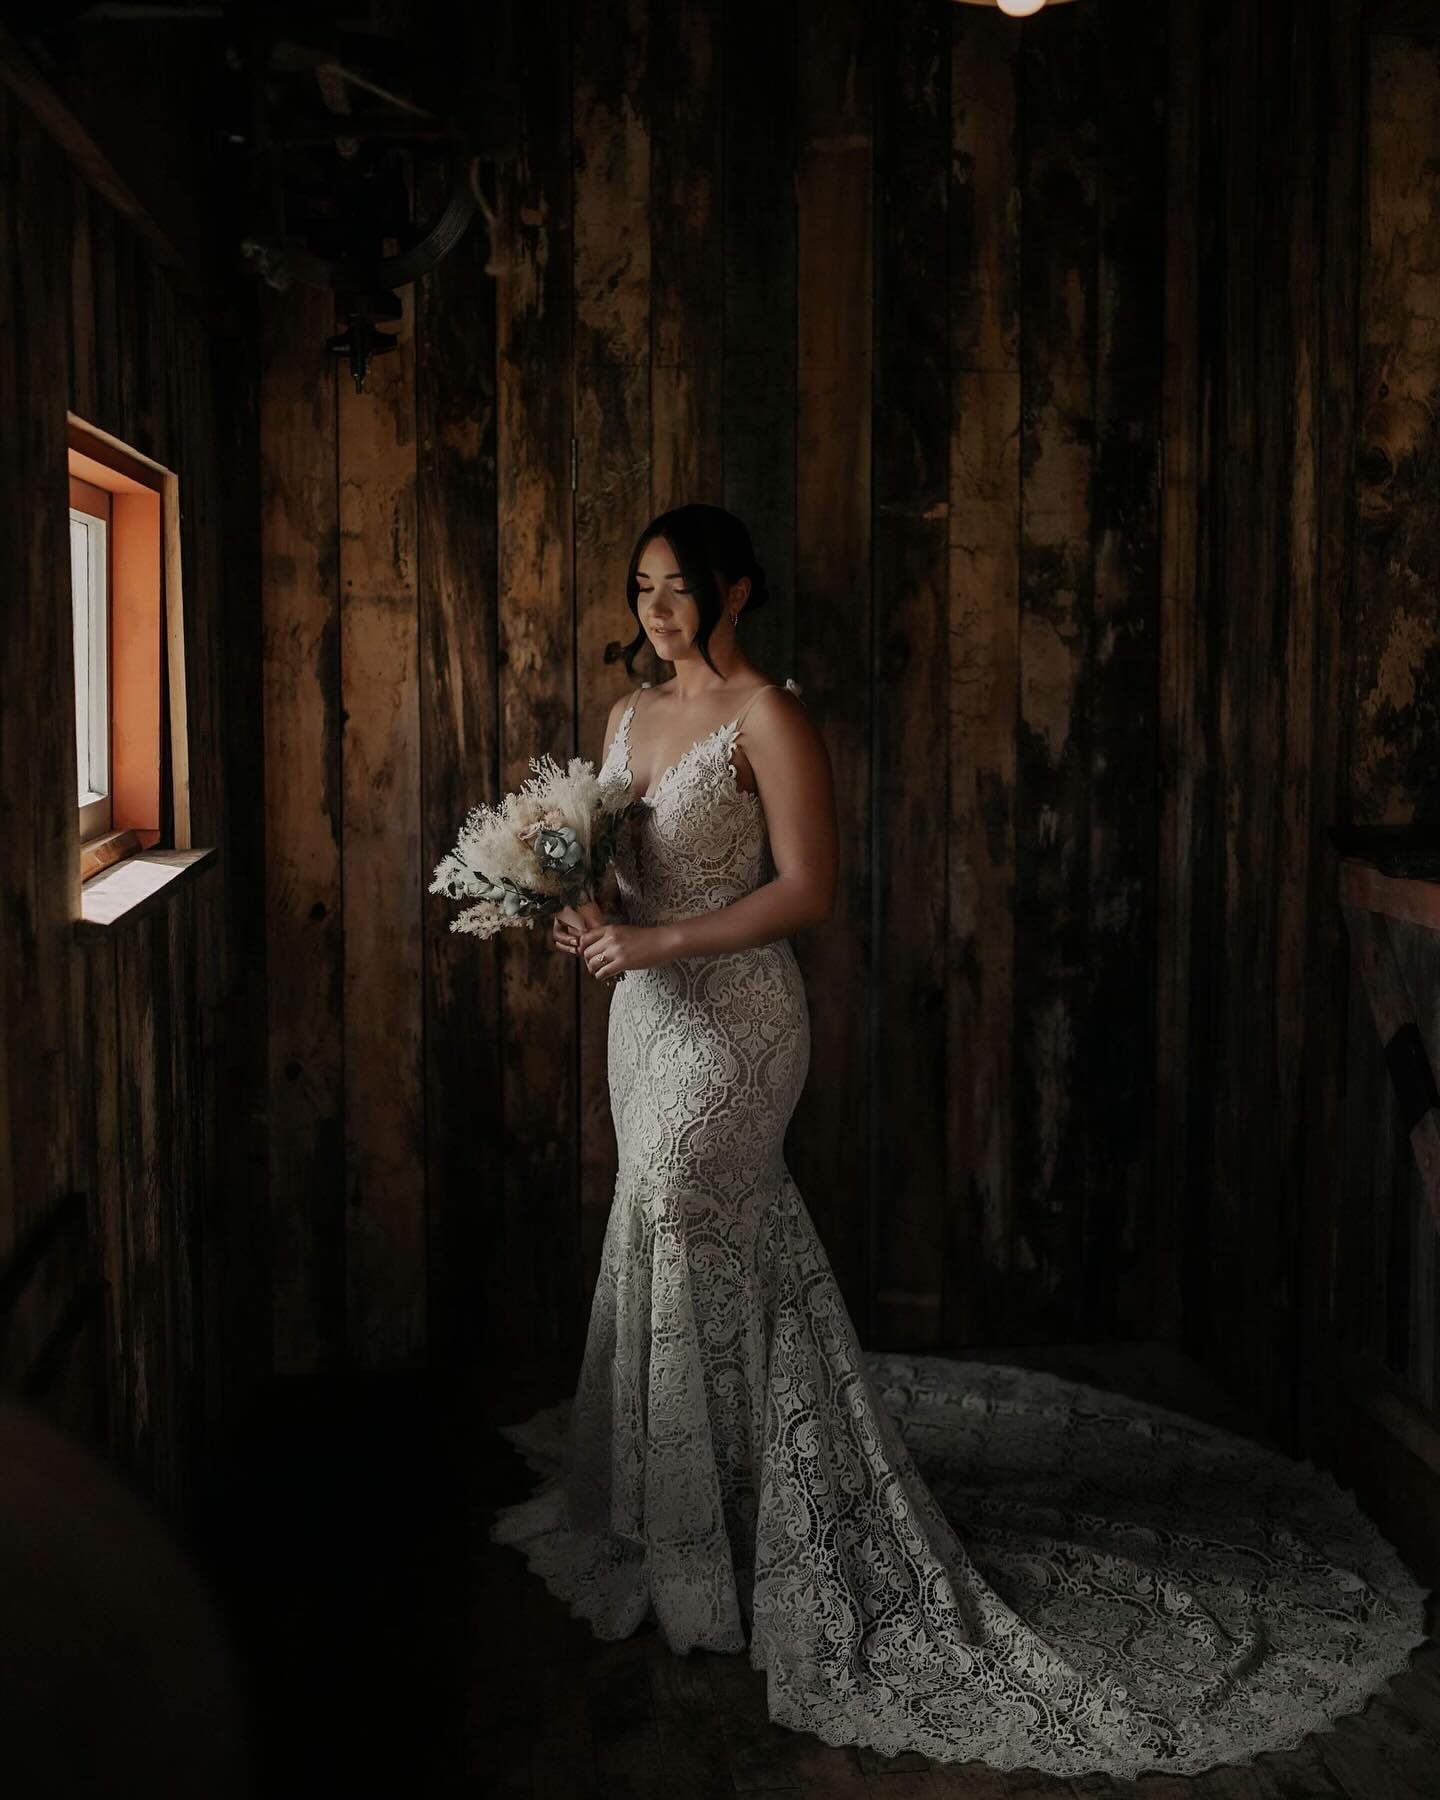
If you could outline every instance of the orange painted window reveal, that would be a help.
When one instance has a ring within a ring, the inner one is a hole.
[[[72,506],[94,510],[84,487],[103,489],[110,498],[110,752],[111,822],[105,836],[131,829],[142,847],[151,848],[159,841],[161,821],[161,640],[163,604],[160,474],[72,424],[68,457]]]

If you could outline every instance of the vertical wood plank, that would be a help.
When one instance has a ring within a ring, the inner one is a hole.
[[[128,361],[133,372],[135,416],[133,443],[146,455],[163,462],[162,438],[165,422],[165,387],[175,360],[182,352],[175,332],[166,330],[166,300],[169,293],[168,276],[150,260],[146,247],[137,240],[134,246],[136,310],[135,341]]]
[[[1264,591],[1255,556],[1261,509],[1257,492],[1259,343],[1256,253],[1257,205],[1258,22],[1254,9],[1240,5],[1231,10],[1224,99],[1227,134],[1224,175],[1224,228],[1229,244],[1224,295],[1224,426],[1217,439],[1222,535],[1215,602],[1219,630],[1216,854],[1219,895],[1214,956],[1206,965],[1216,992],[1219,1060],[1214,1108],[1216,1151],[1209,1249],[1215,1354],[1227,1383],[1240,1381],[1245,1363],[1248,1258],[1236,1272],[1250,1217],[1247,1096],[1257,1076],[1255,1001],[1266,972],[1257,968],[1259,918],[1252,892],[1256,835],[1249,784],[1251,712],[1258,672],[1254,666]]]
[[[142,1206],[132,1223],[144,1229],[145,1253],[133,1260],[146,1286],[150,1357],[146,1374],[153,1425],[153,1491],[176,1518],[184,1507],[183,1444],[184,1372],[180,1332],[180,1291],[183,1248],[178,1236],[184,1174],[176,1125],[173,1048],[175,1010],[171,934],[172,908],[154,910],[127,928],[139,941],[129,978],[146,989],[122,992],[122,1006],[133,1035],[141,1095],[139,1147],[143,1162],[132,1166],[131,1198]]]
[[[126,1377],[131,1365],[121,1123],[117,960],[115,944],[96,945],[80,961],[85,980],[84,1010],[92,1068],[113,1073],[94,1084],[92,1220],[100,1274],[105,1284],[103,1311],[107,1454],[119,1463],[130,1440],[131,1389]]]
[[[651,9],[648,57],[652,187],[649,201],[651,292],[650,437],[651,485],[656,512],[693,501],[721,504],[725,441],[722,408],[723,329],[726,276],[722,245],[721,156],[725,122],[734,115],[735,98],[721,114],[721,45],[715,40],[721,11],[703,0],[682,0]]]
[[[568,478],[572,412],[568,372],[571,362],[570,14],[558,0],[515,8],[514,24],[521,130],[520,153],[501,172],[509,260],[496,292],[500,782],[513,789],[527,776],[531,759],[547,752],[564,762],[574,746],[575,650],[571,514]],[[494,1250],[507,1261],[513,1285],[508,1304],[516,1341],[546,1352],[571,1346],[583,1328],[576,1221],[576,969],[539,929],[507,931],[499,940],[506,1144],[503,1228]]]
[[[1180,1182],[1177,1275],[1184,1302],[1182,1343],[1193,1355],[1210,1358],[1224,1325],[1211,1292],[1217,1274],[1212,1241],[1217,1219],[1216,1183],[1219,1178],[1216,1082],[1220,1035],[1220,996],[1213,966],[1224,950],[1221,926],[1220,788],[1222,776],[1217,689],[1221,679],[1224,579],[1223,451],[1228,429],[1226,298],[1230,259],[1238,251],[1227,214],[1225,177],[1229,151],[1225,81],[1230,12],[1203,9],[1194,74],[1197,95],[1196,276],[1197,435],[1195,461],[1197,528],[1193,627],[1195,732],[1194,794],[1189,845],[1187,929],[1178,949],[1185,969],[1187,1034],[1177,1081],[1177,1101],[1186,1122],[1184,1162],[1175,1165]]]
[[[1383,824],[1436,818],[1440,805],[1440,641],[1433,602],[1435,570],[1440,562],[1440,509],[1432,482],[1440,433],[1440,336],[1435,329],[1434,289],[1440,265],[1440,58],[1403,37],[1376,36],[1371,42],[1366,207],[1368,242],[1365,254],[1357,466],[1359,543],[1356,574],[1354,687],[1357,737],[1351,789],[1357,819]]]
[[[352,1361],[361,1366],[392,1368],[424,1360],[426,1237],[421,1001],[420,758],[415,497],[414,285],[404,285],[394,348],[374,360],[362,395],[346,370],[338,377],[340,663],[343,788],[342,803],[347,1339]]]
[[[807,1081],[792,1122],[786,1157],[819,1231],[862,1339],[870,1334],[868,1235],[871,1114],[866,1006],[870,959],[871,799],[870,785],[871,673],[868,654],[836,655],[836,644],[871,645],[872,176],[873,104],[864,0],[799,0],[797,196],[797,396],[795,678],[826,744],[834,777],[840,866],[834,914],[796,942],[811,1018],[811,1059]]]
[[[1182,1330],[1181,1232],[1187,1193],[1191,1120],[1187,1106],[1191,1052],[1189,1037],[1190,966],[1196,812],[1203,789],[1204,735],[1198,722],[1203,648],[1198,593],[1200,450],[1200,225],[1199,140],[1204,70],[1199,0],[1180,0],[1169,10],[1167,80],[1165,339],[1159,619],[1155,1028],[1155,1080],[1152,1260],[1146,1287],[1153,1310],[1148,1335],[1175,1338]]]
[[[1014,1226],[1011,1153],[1014,1004],[1015,726],[1018,715],[1020,444],[1019,270],[1021,249],[1017,73],[1020,33],[1004,16],[956,6],[952,12],[951,417],[949,656],[949,965],[947,975],[947,1031],[949,1075],[948,1210],[943,1339],[948,1346],[995,1341],[1011,1332],[1009,1281]]]
[[[28,1205],[15,1120],[25,1116],[23,1010],[29,958],[18,954],[30,925],[34,874],[28,846],[32,800],[24,692],[18,683],[29,653],[30,622],[25,606],[11,604],[0,611],[0,830],[8,847],[0,878],[7,928],[0,938],[0,1181],[0,1256],[9,1255],[22,1231],[21,1210]],[[7,395],[18,395],[22,360],[18,332],[18,254],[13,207],[0,212],[0,387]],[[0,507],[0,577],[23,589],[26,568],[23,518],[18,507]],[[0,467],[16,485],[24,478],[24,443],[19,406],[0,406]],[[17,173],[14,104],[8,92],[0,91],[0,190],[14,193]]]
[[[875,40],[876,176],[876,331],[874,577],[881,602],[874,617],[873,783],[878,802],[873,824],[872,1080],[880,1129],[872,1135],[874,1326],[885,1343],[900,1347],[933,1347],[940,1336],[945,1212],[947,1073],[945,1053],[947,701],[949,366],[947,223],[950,129],[949,14],[905,0]]]
[[[1293,96],[1288,79],[1276,93],[1257,71],[1288,66],[1288,5],[1276,4],[1259,11],[1255,21],[1254,184],[1255,363],[1253,395],[1256,463],[1249,475],[1253,508],[1248,542],[1237,537],[1235,551],[1245,557],[1248,573],[1231,594],[1243,621],[1243,659],[1235,690],[1239,782],[1245,793],[1245,828],[1235,841],[1233,907],[1245,917],[1254,961],[1232,991],[1231,1041],[1250,1058],[1234,1111],[1239,1120],[1237,1238],[1231,1252],[1232,1284],[1238,1254],[1247,1339],[1265,1344],[1258,1361],[1248,1350],[1242,1359],[1257,1409],[1273,1429],[1280,1430],[1292,1399],[1294,1326],[1283,1278],[1283,1176],[1276,1116],[1281,996],[1276,942],[1279,893],[1279,779],[1283,756],[1284,656],[1291,594],[1285,554],[1290,462],[1289,382],[1285,294],[1290,173],[1286,153]],[[1254,1205],[1259,1193],[1271,1197],[1264,1207]]]
[[[98,379],[95,303],[95,276],[88,186],[79,172],[70,170],[70,215],[73,222],[70,262],[70,403],[73,410],[88,421],[94,418],[98,397]]]
[[[1323,801],[1317,821],[1312,776],[1318,726],[1315,711],[1321,475],[1319,281],[1324,252],[1317,188],[1321,58],[1309,9],[1292,8],[1288,20],[1288,128],[1283,139],[1287,214],[1282,269],[1286,386],[1280,431],[1285,460],[1279,497],[1287,594],[1282,766],[1278,795],[1276,965],[1277,1000],[1275,1142],[1279,1177],[1275,1191],[1282,1305],[1267,1309],[1271,1353],[1286,1372],[1283,1425],[1287,1433],[1299,1428],[1303,1392],[1312,1377],[1304,1362],[1304,1238],[1309,1213],[1329,1205],[1330,1180],[1311,1191],[1306,1180],[1306,1130],[1316,1110],[1305,1090],[1307,1009],[1316,925],[1311,892],[1312,841],[1327,819]]]
[[[490,258],[505,253],[478,218],[455,251],[419,282],[416,299],[417,509],[421,761],[420,860],[423,885],[451,846],[471,804],[498,798],[495,279]],[[428,896],[424,922],[426,1184],[429,1225],[427,1339],[435,1356],[448,1361],[502,1350],[493,1328],[504,1315],[509,1273],[487,1247],[487,1227],[499,1205],[505,1148],[499,1057],[498,947],[449,930],[451,907]],[[477,66],[491,66],[499,54],[493,15],[474,10],[464,16],[464,50]],[[494,170],[483,163],[478,172],[487,193],[493,191]]]
[[[1071,1300],[1065,1285],[1083,1212],[1085,1090],[1079,1064],[1088,950],[1089,761],[1086,740],[1093,592],[1090,492],[1094,466],[1097,24],[1090,8],[1076,7],[1022,26],[1021,85],[1025,233],[1021,280],[1022,510],[1020,564],[1020,717],[1016,743],[1017,784],[1024,795],[1016,817],[1015,937],[1016,1057],[1013,1155],[1017,1221],[1014,1261],[1027,1335],[1063,1333]]]
[[[573,96],[573,374],[576,487],[573,495],[576,729],[582,754],[599,761],[608,711],[618,695],[668,670],[647,643],[638,653],[633,681],[620,656],[637,628],[623,589],[635,537],[654,512],[651,476],[651,144],[648,5],[642,0],[610,0],[576,14]],[[616,1147],[608,1100],[606,1058],[609,994],[576,967],[572,972],[579,998],[580,1283],[592,1292],[615,1182]]]
[[[273,1331],[268,1242],[270,1218],[268,1130],[256,1126],[268,1116],[267,868],[264,794],[264,603],[259,520],[262,513],[259,444],[261,394],[258,285],[244,296],[231,320],[197,348],[197,378],[213,392],[214,422],[204,496],[219,535],[213,585],[218,615],[214,638],[226,788],[233,797],[222,852],[227,870],[222,893],[197,910],[207,942],[200,980],[200,1032],[207,1067],[202,1103],[207,1167],[216,1171],[215,1185],[207,1190],[204,1268],[207,1401],[211,1438],[271,1365]],[[215,916],[223,918],[230,980],[219,983],[220,956],[212,953]],[[207,830],[202,814],[193,818],[197,833]]]
[[[0,1007],[7,1035],[10,1134],[6,1143],[14,1210],[7,1230],[18,1233],[47,1215],[72,1184],[70,955],[79,884],[76,739],[70,585],[66,426],[69,383],[67,316],[70,184],[65,159],[27,113],[8,107],[0,119],[7,132],[0,185],[9,195],[0,281],[8,285],[5,325],[14,338],[17,360],[5,405],[16,416],[5,462],[20,502],[5,565],[4,641],[0,662],[0,769],[5,911]]]
[[[266,897],[274,1365],[277,1372],[315,1370],[339,1360],[345,1345],[345,1221],[341,727],[335,361],[324,345],[334,326],[329,296],[296,287],[283,297],[266,291],[261,300],[261,354],[266,376],[260,405],[261,543],[264,622]]]
[[[1348,644],[1353,568],[1355,486],[1353,476],[1359,273],[1364,241],[1361,195],[1363,81],[1359,0],[1330,0],[1317,38],[1322,115],[1327,122],[1320,162],[1323,257],[1319,297],[1319,470],[1315,714],[1311,778],[1315,820],[1309,865],[1312,971],[1306,997],[1304,1083],[1307,1100],[1303,1178],[1308,1199],[1302,1215],[1301,1280],[1307,1302],[1302,1315],[1302,1360],[1311,1377],[1300,1389],[1301,1436],[1319,1458],[1329,1460],[1336,1449],[1338,1384],[1334,1364],[1339,1322],[1336,1305],[1343,1195],[1336,1172],[1344,1168],[1343,1109],[1349,948],[1338,905],[1338,856],[1324,828],[1349,817],[1348,792],[1351,657]]]
[[[134,229],[125,218],[117,216],[114,223],[113,256],[116,333],[113,340],[117,370],[115,434],[148,455],[152,453],[152,441],[139,442],[142,421],[140,411],[142,372],[138,365],[144,327],[142,289],[144,267]]]
[[[204,1066],[196,1036],[197,953],[195,892],[193,888],[178,897],[163,915],[169,971],[169,1006],[165,1031],[169,1063],[169,1134],[172,1172],[167,1211],[173,1246],[170,1280],[173,1297],[172,1378],[175,1401],[177,1511],[188,1519],[194,1508],[194,1486],[204,1429],[200,1272],[204,1226],[203,1202],[210,1175],[202,1163],[203,1145],[198,1128],[198,1107]]]
[[[1098,53],[1100,140],[1098,156],[1094,478],[1091,493],[1094,570],[1089,705],[1084,752],[1089,764],[1088,940],[1081,1069],[1085,1090],[1083,1223],[1070,1277],[1077,1285],[1076,1325],[1086,1339],[1145,1336],[1152,1312],[1146,1287],[1153,1182],[1155,914],[1159,540],[1157,451],[1164,370],[1165,257],[1153,223],[1164,216],[1166,17],[1144,0],[1122,0],[1109,10]]]
[[[87,189],[94,291],[94,326],[97,344],[111,346],[111,354],[97,354],[96,405],[95,422],[111,434],[123,436],[120,395],[122,359],[113,352],[120,339],[117,250],[118,226],[114,210],[101,196]]]
[[[797,0],[730,0],[724,8],[724,113],[716,122],[724,147],[724,229],[719,294],[723,296],[724,444],[723,504],[747,523],[771,589],[771,603],[753,615],[742,614],[740,630],[747,653],[778,682],[793,675],[797,626],[795,605],[796,479],[796,174]]]
[[[119,932],[116,945],[121,1203],[125,1281],[124,1310],[130,1365],[124,1377],[126,1392],[126,1464],[148,1492],[167,1500],[169,1473],[166,1442],[167,1366],[161,1191],[156,1104],[156,972],[150,921],[141,918]]]
[[[231,488],[239,488],[236,518],[258,517],[258,479],[253,457],[243,469],[222,461],[215,364],[206,327],[167,283],[163,290],[163,311],[175,344],[167,381],[173,465],[181,472],[180,515],[185,617],[184,651],[190,827],[192,842],[216,844],[223,864],[233,866],[232,826],[223,771],[238,721],[227,719],[227,704],[247,711],[252,688],[227,686],[230,639],[252,621],[233,621],[218,600],[224,585],[223,551],[227,540],[219,524]],[[209,1044],[215,1033],[207,1025],[234,987],[235,878],[202,885],[195,898],[199,930],[196,949],[200,1026]],[[253,375],[247,370],[246,406],[254,413]],[[247,527],[244,543],[253,551],[253,535]]]

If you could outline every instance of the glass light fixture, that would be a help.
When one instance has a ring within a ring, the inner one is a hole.
[[[1041,11],[1047,4],[1051,6],[1069,3],[1069,0],[963,0],[963,3],[997,8],[1006,15],[1019,19],[1030,17]]]

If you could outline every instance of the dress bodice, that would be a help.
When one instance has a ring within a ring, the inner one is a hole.
[[[617,886],[625,922],[649,925],[669,922],[724,907],[772,878],[774,871],[763,807],[758,794],[739,788],[731,756],[750,702],[737,715],[694,743],[656,780],[643,815],[631,821],[622,833],[615,860]],[[633,697],[623,714],[600,772],[600,781],[631,789],[630,729],[637,702]],[[798,695],[793,678],[784,685]]]

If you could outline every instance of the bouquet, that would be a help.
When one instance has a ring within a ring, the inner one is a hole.
[[[548,754],[529,763],[534,774],[496,806],[480,804],[470,810],[454,848],[437,866],[428,892],[476,901],[452,920],[450,929],[489,938],[508,925],[533,928],[534,920],[591,901],[614,854],[622,823],[647,808],[644,799],[626,801],[623,788],[601,782],[588,759],[572,758],[564,770]]]

